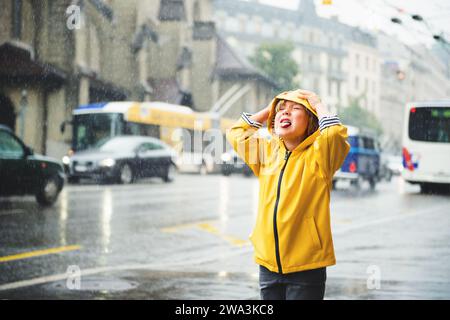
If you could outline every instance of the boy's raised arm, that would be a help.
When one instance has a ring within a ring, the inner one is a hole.
[[[270,110],[269,106],[252,115],[244,112],[239,120],[228,130],[226,136],[228,141],[239,156],[252,170],[256,176],[259,176],[261,144],[261,138],[259,138],[254,135],[258,129],[262,127],[262,124],[267,120]]]
[[[347,141],[347,128],[341,124],[338,116],[331,113],[316,94],[312,92],[304,90],[297,90],[299,97],[303,99],[307,99],[311,106],[316,110],[319,121],[319,127],[321,134],[317,139],[314,144],[315,151],[317,152],[317,158],[318,163],[325,175],[327,179],[332,179],[333,175],[341,166],[350,149],[350,145]]]

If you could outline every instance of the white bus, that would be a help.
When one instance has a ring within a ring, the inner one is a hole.
[[[405,121],[403,133],[403,164],[404,168],[402,175],[405,181],[414,184],[419,184],[422,192],[427,192],[435,186],[450,187],[450,100],[444,101],[425,101],[408,103],[405,112]]]

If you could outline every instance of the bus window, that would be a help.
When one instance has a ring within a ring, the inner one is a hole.
[[[413,108],[410,113],[408,133],[411,140],[430,142],[450,143],[450,108],[446,108],[442,107],[438,108],[428,107]]]
[[[159,126],[155,125],[143,124],[141,123],[127,122],[125,126],[124,134],[128,135],[132,135],[147,136],[154,137],[159,139],[160,137],[160,131]]]

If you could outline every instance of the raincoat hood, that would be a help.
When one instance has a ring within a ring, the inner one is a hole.
[[[318,118],[317,112],[313,109],[307,100],[298,98],[298,93],[295,91],[287,91],[277,95],[272,101],[270,104],[271,108],[269,113],[267,126],[268,130],[272,135],[274,134],[273,129],[274,131],[274,123],[276,112],[275,108],[280,100],[286,100],[294,102],[302,105],[308,109],[311,112]]]

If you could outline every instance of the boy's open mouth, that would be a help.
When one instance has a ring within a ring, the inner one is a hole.
[[[290,120],[285,118],[280,120],[280,124],[281,128],[286,128],[291,126],[292,124]]]

